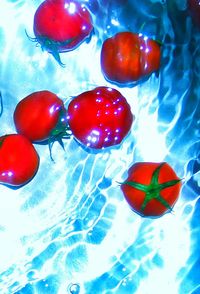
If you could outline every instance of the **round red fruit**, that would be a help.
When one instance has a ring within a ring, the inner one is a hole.
[[[39,157],[33,145],[27,138],[22,135],[16,134],[5,135],[0,137],[0,183],[13,186],[20,186],[25,184],[31,180],[37,172],[39,165]]]
[[[98,149],[115,145],[120,143],[128,133],[131,127],[134,118],[131,112],[130,106],[120,92],[115,89],[104,87],[98,87],[93,90],[85,92],[76,97],[69,103],[68,110],[68,120],[69,126],[75,138],[87,147]]]
[[[106,79],[112,82],[120,84],[129,84],[139,80],[141,78],[147,76],[153,72],[158,70],[160,66],[160,59],[161,53],[159,44],[155,41],[141,34],[136,34],[129,32],[122,32],[117,34],[111,38],[106,39],[103,44],[101,52],[101,65],[102,71]]]
[[[89,12],[84,5],[75,0],[47,0],[42,2],[36,11],[34,18],[34,24],[33,28],[36,39],[41,45],[45,49],[56,57],[59,52],[63,52],[71,50],[77,47],[83,41],[89,36],[93,29],[93,27],[90,13]]]
[[[33,142],[39,142],[44,141],[50,138],[56,131],[63,130],[65,126],[66,120],[66,111],[62,100],[58,98],[55,94],[49,91],[44,90],[32,93],[23,99],[18,103],[14,112],[14,121],[16,128],[17,132],[25,136]]]
[[[124,183],[122,183],[121,188],[125,198],[131,207],[134,211],[142,216],[149,217],[158,217],[163,215],[164,213],[172,211],[172,209],[179,196],[179,194],[181,187],[181,180],[177,176],[173,169],[166,162],[160,163],[140,162],[135,164],[128,170],[128,177]]]

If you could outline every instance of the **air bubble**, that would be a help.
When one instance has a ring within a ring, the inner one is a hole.
[[[80,292],[80,285],[78,284],[70,284],[68,288],[68,293],[71,294],[79,294]]]

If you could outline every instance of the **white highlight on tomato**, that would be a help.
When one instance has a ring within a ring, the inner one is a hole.
[[[73,2],[69,2],[71,3],[67,3],[66,2],[65,7],[68,11],[70,14],[74,14],[76,11],[76,4]]]

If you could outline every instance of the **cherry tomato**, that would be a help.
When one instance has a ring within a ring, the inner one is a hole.
[[[158,70],[160,65],[160,47],[157,42],[146,37],[141,34],[136,34],[129,32],[121,32],[112,37],[104,41],[101,52],[101,65],[102,71],[106,79],[112,82],[121,84],[125,84],[132,83],[139,80],[139,79],[152,73],[153,72]]]
[[[135,164],[128,170],[128,177],[124,183],[122,183],[121,188],[125,198],[131,207],[134,211],[142,216],[157,217],[162,215],[167,212],[170,212],[178,198],[181,186],[181,180],[177,176],[172,168],[165,162],[161,163],[140,162]]]
[[[49,91],[44,90],[32,93],[23,99],[18,103],[14,112],[14,121],[16,128],[17,132],[24,135],[33,142],[40,142],[48,139],[55,134],[64,131],[66,124],[66,111],[62,100],[58,98],[55,94]]]
[[[17,134],[11,134],[5,135],[0,137],[0,183],[13,186],[20,186],[25,184],[33,178],[37,171],[39,166],[39,157],[33,145],[25,136]]]
[[[37,42],[39,42],[44,49],[53,54],[53,55],[60,63],[59,54],[60,52],[64,52],[75,49],[78,46],[89,36],[93,28],[91,17],[89,12],[85,6],[80,4],[79,1],[73,0],[46,0],[39,6],[35,13],[34,20],[33,30],[36,37]]]
[[[98,149],[115,145],[120,143],[130,130],[134,118],[129,105],[121,93],[114,89],[106,87],[98,87],[93,90],[85,92],[76,97],[69,103],[68,110],[68,120],[69,126],[75,138],[87,147]]]
[[[188,0],[188,8],[189,12],[191,15],[195,23],[200,27],[200,1],[198,0]]]

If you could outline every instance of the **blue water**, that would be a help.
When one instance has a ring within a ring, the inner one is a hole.
[[[62,62],[66,64],[65,68],[60,67],[52,57],[27,39],[25,30],[33,37],[32,25],[34,13],[41,1],[21,0],[0,0],[0,88],[3,98],[4,110],[0,120],[1,124],[0,135],[15,132],[12,115],[18,101],[32,92],[47,89],[59,95],[67,103],[71,97],[98,86],[111,85],[104,79],[100,69],[99,59],[101,44],[105,38],[123,30],[140,31],[162,41],[162,64],[159,76],[153,75],[146,81],[134,87],[117,89],[128,99],[136,119],[130,133],[121,145],[95,154],[89,153],[78,145],[74,138],[64,142],[65,152],[56,142],[52,150],[55,163],[50,160],[48,146],[36,145],[41,161],[39,172],[29,184],[18,190],[13,190],[0,185],[0,294],[62,294],[66,293],[85,294],[200,294],[200,253],[199,249],[200,235],[200,116],[200,31],[192,25],[191,19],[186,12],[186,2],[182,0],[165,1],[151,0],[130,1],[110,0],[94,0],[84,1],[91,10],[95,27],[95,31],[89,44],[84,43],[74,51],[62,54]],[[174,208],[173,214],[167,214],[158,219],[144,219],[132,212],[125,201],[117,183],[126,178],[128,169],[135,161],[164,161],[168,162],[183,180],[183,185],[180,197]]]

